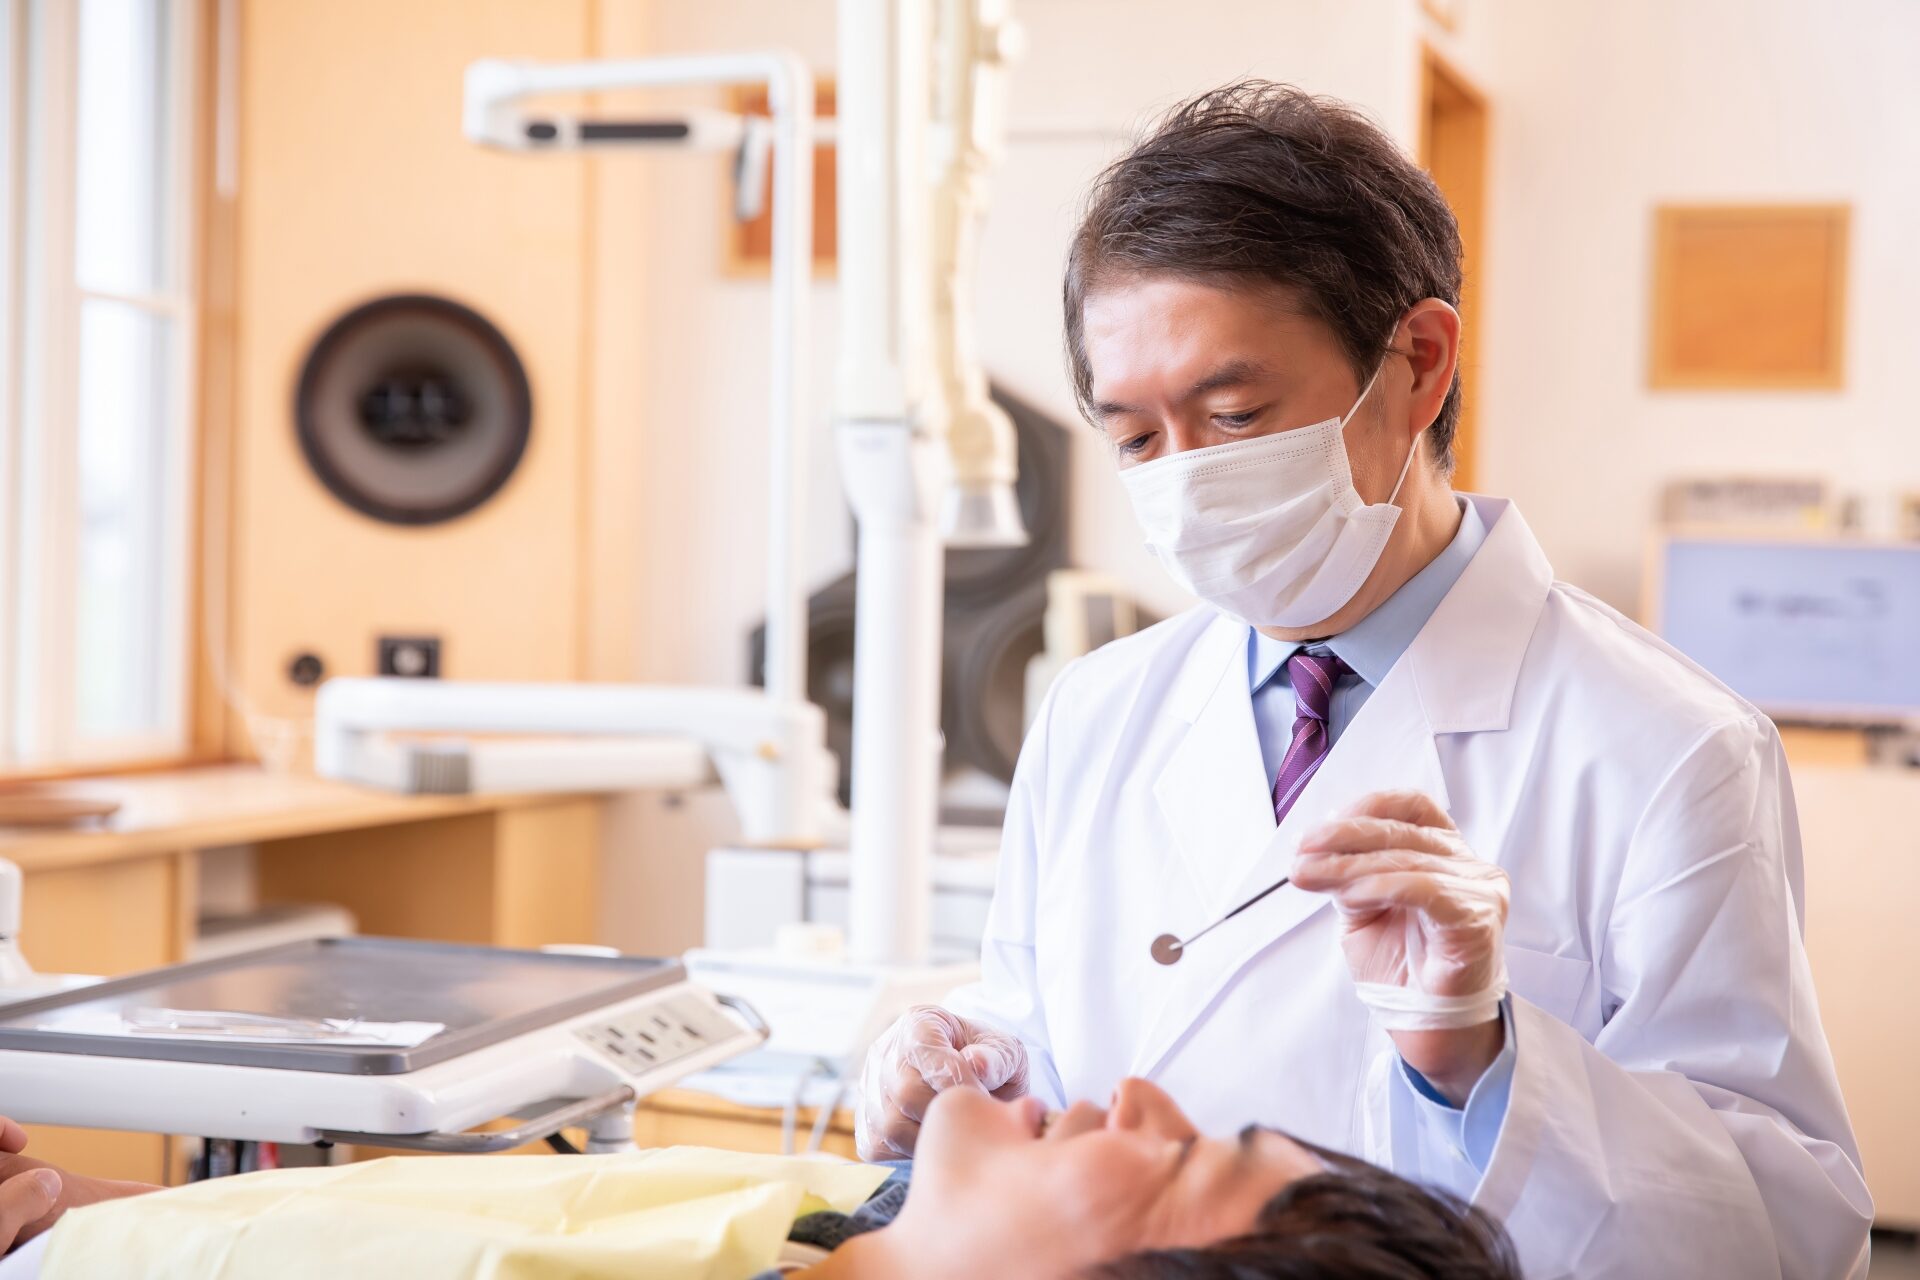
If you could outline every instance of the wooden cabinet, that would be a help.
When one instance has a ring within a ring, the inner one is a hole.
[[[1878,1222],[1893,1228],[1920,1228],[1920,1091],[1915,1088],[1915,1064],[1920,1062],[1920,1006],[1908,994],[1920,969],[1920,934],[1913,919],[1920,883],[1920,770],[1807,764],[1796,758],[1792,772],[1805,849],[1807,917],[1804,932],[1824,1026],[1861,1152]]]
[[[643,1101],[636,1114],[635,1141],[643,1147],[695,1145],[758,1153],[781,1153],[783,1146],[783,1113],[778,1109],[749,1108],[691,1090],[664,1090]],[[839,1110],[830,1121],[821,1150],[849,1158],[855,1158],[852,1112]],[[819,1116],[816,1108],[798,1108],[794,1127],[796,1147],[804,1147]]]

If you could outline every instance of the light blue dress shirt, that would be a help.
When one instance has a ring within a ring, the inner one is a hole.
[[[1284,663],[1303,647],[1329,650],[1357,673],[1341,682],[1331,700],[1329,732],[1335,743],[1372,692],[1409,647],[1485,540],[1486,528],[1474,505],[1461,498],[1462,518],[1455,536],[1439,555],[1372,612],[1344,633],[1308,645],[1272,639],[1249,627],[1248,670],[1254,718],[1268,778],[1274,779],[1290,745],[1296,705]]]
[[[1344,633],[1307,644],[1274,640],[1249,627],[1247,660],[1253,715],[1268,779],[1275,777],[1291,741],[1296,706],[1285,664],[1301,648],[1330,651],[1354,670],[1333,691],[1329,719],[1330,740],[1335,743],[1370,695],[1411,644],[1486,539],[1486,526],[1471,502],[1459,498],[1463,519],[1449,546],[1377,608]],[[1420,1114],[1443,1140],[1443,1146],[1484,1173],[1508,1108],[1515,1056],[1511,1019],[1503,1002],[1504,1045],[1500,1054],[1476,1085],[1464,1109],[1456,1109],[1416,1071],[1402,1061],[1403,1077],[1421,1101]]]

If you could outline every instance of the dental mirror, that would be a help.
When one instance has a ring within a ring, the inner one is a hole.
[[[1171,934],[1163,934],[1154,939],[1150,948],[1151,956],[1157,964],[1168,966],[1177,963],[1189,946],[1222,924],[1248,909],[1266,897],[1289,883],[1291,877],[1283,877],[1278,881],[1235,908],[1184,941]]]

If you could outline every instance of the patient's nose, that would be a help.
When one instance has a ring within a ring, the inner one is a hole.
[[[1099,1131],[1106,1124],[1106,1112],[1094,1105],[1081,1101],[1073,1104],[1065,1112],[1054,1115],[1047,1127],[1045,1135],[1050,1140],[1063,1140],[1083,1133]]]
[[[1107,1120],[1108,1128],[1145,1132],[1168,1140],[1185,1141],[1197,1135],[1194,1126],[1166,1092],[1150,1082],[1140,1078],[1128,1078],[1121,1081],[1114,1093]]]

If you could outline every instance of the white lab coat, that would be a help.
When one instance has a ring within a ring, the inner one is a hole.
[[[1507,1223],[1529,1277],[1838,1277],[1864,1274],[1871,1205],[1820,1021],[1802,940],[1802,865],[1796,818],[1779,739],[1768,719],[1653,637],[1582,592],[1557,582],[1521,515],[1507,502],[1475,497],[1489,536],[1411,647],[1365,703],[1277,832],[1251,711],[1244,625],[1205,608],[1179,616],[1073,662],[1057,680],[1024,748],[1013,786],[980,983],[955,994],[950,1007],[1017,1033],[1030,1051],[1035,1091],[1055,1102],[1104,1099],[1127,1074],[1158,1080],[1205,1131],[1228,1132],[1258,1120],[1465,1195]],[[1509,871],[1513,896],[1506,936],[1517,1058],[1506,1118],[1484,1176],[1473,1169],[1402,1077],[1389,1040],[1355,996],[1326,898],[1288,887],[1211,933],[1172,968],[1152,963],[1148,945],[1158,933],[1188,934],[1286,873],[1300,834],[1365,792],[1406,787],[1434,795],[1478,854]]]

